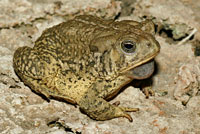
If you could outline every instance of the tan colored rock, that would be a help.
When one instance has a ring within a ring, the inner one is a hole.
[[[194,68],[198,63],[194,62],[196,58],[193,53],[192,48],[190,43],[186,42],[182,45],[169,45],[164,38],[157,35],[157,39],[161,45],[161,52],[156,59],[158,66],[158,72],[153,78],[153,88],[156,89],[156,96],[146,99],[143,93],[137,88],[129,87],[117,96],[112,102],[120,101],[121,105],[139,107],[140,111],[136,113],[130,113],[133,118],[132,124],[123,119],[116,119],[108,121],[93,121],[73,106],[63,102],[53,100],[49,102],[34,93],[20,81],[13,71],[12,64],[13,51],[20,46],[26,45],[31,46],[33,41],[38,37],[44,29],[68,19],[66,16],[70,16],[74,14],[83,13],[92,13],[109,18],[113,18],[120,11],[118,3],[107,0],[95,0],[97,1],[76,0],[72,1],[68,0],[54,3],[54,0],[49,1],[23,0],[1,0],[0,3],[0,134],[19,134],[23,133],[30,134],[35,133],[42,134],[46,133],[48,134],[65,133],[70,134],[74,132],[85,134],[95,133],[104,134],[122,134],[120,133],[129,134],[175,134],[179,133],[196,134],[200,133],[199,99],[199,95],[190,98],[186,106],[182,105],[181,101],[174,99],[173,94],[176,86],[174,77],[178,77],[180,67],[186,66],[189,73],[197,75]],[[192,6],[185,6],[180,0],[176,1],[152,0],[140,0],[140,6],[133,6],[135,9],[133,16],[126,17],[132,19],[138,18],[145,13],[156,17],[158,21],[163,18],[169,17],[171,22],[182,22],[193,28],[198,28],[199,19],[194,19],[199,13],[199,8],[193,8],[199,6],[199,1],[195,0],[181,0]],[[189,82],[193,84],[193,79],[188,78],[183,69],[180,80],[185,79]],[[185,95],[184,84],[180,81],[181,87],[176,89],[181,95]],[[168,92],[168,95],[163,95],[162,92]],[[194,38],[199,39],[196,33]],[[58,125],[49,125],[50,123]],[[192,87],[189,91],[193,91]]]

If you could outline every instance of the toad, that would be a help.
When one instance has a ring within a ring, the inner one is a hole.
[[[117,94],[123,86],[135,79],[143,79],[149,77],[153,71],[153,59],[159,52],[160,48],[159,44],[154,37],[154,26],[152,22],[148,20],[139,23],[135,21],[129,20],[116,21],[112,20],[105,20],[94,16],[86,15],[76,16],[75,18],[52,27],[45,30],[40,37],[36,40],[33,48],[26,46],[18,48],[14,53],[13,66],[16,73],[25,84],[29,86],[32,90],[49,98],[63,99],[68,102],[79,106],[81,110],[91,118],[97,120],[107,120],[120,117],[124,117],[131,121],[132,121],[132,117],[126,112],[131,112],[138,111],[138,108],[132,108],[114,105],[109,103],[108,100]]]

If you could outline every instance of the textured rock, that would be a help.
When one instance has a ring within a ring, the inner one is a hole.
[[[120,8],[118,3],[107,0],[101,1],[103,0],[94,0],[96,1],[90,0],[72,0],[74,1],[68,0],[58,0],[60,1],[54,0],[48,0],[50,1],[42,0],[36,0],[38,1],[32,0],[1,0],[0,3],[0,7],[1,11],[0,16],[0,27],[4,27],[5,28],[19,25],[23,23],[28,24],[30,24],[37,19],[46,18],[46,17],[55,15],[59,16],[63,16],[80,12],[94,12],[92,13],[98,12],[102,15],[105,16],[112,16],[118,12]],[[104,12],[99,12],[100,9]]]
[[[165,1],[167,0],[156,0],[152,1],[148,0],[141,0],[134,4],[135,8],[134,13],[141,17],[144,16],[151,16],[156,17],[158,22],[163,24],[162,25],[168,30],[169,29],[179,34],[181,34],[177,32],[183,32],[188,33],[192,32],[189,30],[194,29],[198,29],[196,30],[200,31],[200,23],[196,20],[199,19],[199,15],[196,9],[198,8],[198,6],[200,3],[196,1],[193,3],[191,1],[179,0],[173,1],[175,0],[171,0]],[[197,38],[200,38],[200,36],[199,31],[196,35]],[[185,23],[187,27],[182,27]],[[196,4],[196,8],[195,6]]]

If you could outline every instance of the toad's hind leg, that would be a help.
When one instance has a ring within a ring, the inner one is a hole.
[[[54,71],[55,71],[56,66],[50,65],[51,64],[57,64],[52,62],[52,61],[56,61],[52,59],[54,58],[48,58],[53,54],[42,52],[42,54],[35,50],[29,47],[25,46],[26,47],[21,47],[16,50],[14,54],[13,61],[13,65],[14,69],[17,74],[22,80],[25,84],[29,86],[30,88],[38,93],[45,95],[48,99],[49,97],[49,91],[45,86],[45,85],[40,84],[46,77],[47,76],[51,75],[50,73]],[[49,74],[46,73],[48,72]]]
[[[102,98],[97,97],[91,90],[84,95],[78,103],[80,107],[81,111],[82,110],[89,116],[93,119],[98,120],[107,120],[120,117],[124,117],[128,119],[131,123],[132,121],[132,117],[126,112],[134,112],[140,110],[137,108],[132,108],[118,107],[109,103]]]
[[[14,54],[13,62],[13,66],[15,71],[25,84],[27,85],[34,91],[45,96],[47,98],[53,97],[57,98],[61,98],[73,104],[77,103],[75,101],[71,99],[71,97],[64,94],[60,93],[56,87],[57,75],[59,69],[60,71],[60,63],[59,65],[57,58],[56,60],[56,55],[54,56],[55,53],[50,53],[47,51],[39,52],[29,47],[25,46],[26,47],[21,47],[16,50]]]
[[[16,50],[13,57],[13,66],[16,73],[26,85],[30,86],[30,88],[38,93],[40,93],[44,95],[48,98],[48,94],[44,89],[43,90],[39,84],[38,86],[39,81],[41,81],[44,76],[45,64],[41,57],[39,56],[38,52],[31,48],[26,46],[22,47],[21,47]]]
[[[30,77],[34,79],[40,79],[44,76],[44,72],[40,70],[42,70],[42,66],[43,66],[40,58],[36,51],[35,52],[32,48],[25,46],[26,47],[21,47],[16,50],[13,57],[13,65],[15,72],[19,75],[22,80],[24,80],[23,77],[26,76]]]

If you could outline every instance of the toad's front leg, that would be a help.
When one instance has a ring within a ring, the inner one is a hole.
[[[120,117],[124,117],[128,119],[131,123],[133,119],[132,118],[127,112],[135,112],[139,110],[138,108],[134,108],[118,107],[109,103],[103,99],[98,97],[93,93],[91,91],[86,93],[85,94],[82,98],[81,98],[79,103],[80,109],[93,119],[98,120],[107,120]]]

